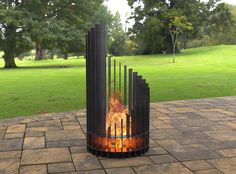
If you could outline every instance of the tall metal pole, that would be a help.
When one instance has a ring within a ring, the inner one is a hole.
[[[129,112],[131,116],[131,112],[133,104],[133,76],[132,69],[129,69]]]
[[[127,67],[128,66],[124,65],[124,104],[126,107],[127,103]]]
[[[116,96],[116,60],[114,58],[114,93]]]
[[[109,102],[111,95],[111,55],[109,55],[108,58],[108,102]],[[109,107],[109,103],[108,106],[108,111],[110,108]]]
[[[119,92],[121,92],[121,63],[119,61]]]

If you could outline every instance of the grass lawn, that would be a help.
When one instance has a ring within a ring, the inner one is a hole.
[[[236,46],[220,46],[214,47],[191,49],[186,50],[177,56],[177,63],[173,64],[171,55],[156,55],[140,56],[118,57],[117,60],[132,67],[146,78],[151,88],[151,101],[154,102],[160,101],[202,98],[225,96],[231,96],[236,95]],[[38,62],[28,61],[17,61],[17,65],[22,68],[11,70],[0,69],[0,118],[14,117],[42,113],[75,110],[85,108],[85,104],[86,92],[85,87],[86,83],[85,76],[85,59],[71,59],[69,60],[47,60]],[[3,63],[0,58],[0,67],[3,67]]]

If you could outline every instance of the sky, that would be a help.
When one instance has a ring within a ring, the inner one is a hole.
[[[134,22],[131,20],[127,25],[126,22],[127,17],[129,17],[131,13],[131,10],[129,6],[128,7],[128,3],[127,0],[108,0],[105,4],[107,5],[109,10],[114,14],[118,11],[120,13],[121,17],[121,21],[124,27],[125,30],[126,27],[130,27],[132,26]],[[236,0],[222,0],[222,2],[226,2],[227,3],[236,5]]]
[[[105,4],[107,5],[109,10],[111,11],[113,15],[118,11],[120,13],[121,17],[121,21],[125,29],[126,24],[126,20],[131,14],[131,10],[128,4],[127,0],[108,0]],[[128,23],[128,26],[132,26],[132,22],[131,20],[129,25]]]

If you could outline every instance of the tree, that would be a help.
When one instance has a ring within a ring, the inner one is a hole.
[[[188,0],[163,0],[159,1],[155,0],[128,0],[129,4],[134,11],[132,17],[135,21],[133,28],[129,30],[138,40],[142,40],[144,44],[141,44],[145,47],[143,53],[146,54],[160,53],[163,51],[168,52],[172,52],[172,40],[171,36],[169,32],[169,24],[173,16],[184,16],[188,17],[188,22],[192,23],[192,30],[186,30],[179,38],[182,47],[185,48],[187,47],[187,41],[191,40],[201,36],[202,27],[210,23],[210,16],[217,15],[218,8],[221,9],[220,7],[219,0],[211,0],[207,1],[191,0],[191,2]],[[219,17],[222,21],[224,16],[228,16],[227,14],[227,10],[220,10],[220,15]],[[178,52],[180,48],[176,47],[176,52]]]
[[[169,24],[169,30],[171,37],[172,41],[173,53],[173,63],[175,63],[176,47],[177,47],[178,39],[180,38],[178,38],[180,34],[184,31],[192,30],[193,28],[192,29],[192,25],[189,21],[188,23],[186,16],[179,16],[181,17],[176,16],[172,18]]]
[[[109,11],[107,6],[103,5],[97,10],[96,15],[95,14],[92,24],[93,22],[93,27],[96,24],[101,22],[102,20],[105,24],[106,28],[106,46],[109,51],[112,43],[112,28],[113,20],[113,16],[110,11]]]
[[[27,12],[23,11],[22,2],[7,0],[3,1],[1,0],[0,3],[0,30],[1,34],[0,43],[0,48],[4,53],[3,58],[5,62],[5,68],[15,68],[16,66],[14,59],[14,57],[17,53],[18,52],[19,53],[24,50],[26,50],[27,46],[23,44],[27,41],[26,40],[27,35],[24,35],[25,30],[28,30],[24,27],[28,21],[27,18],[29,15]],[[21,43],[21,47],[19,46]]]
[[[48,47],[54,44],[59,44],[53,39],[57,39],[56,35],[58,32],[53,33],[51,30],[52,25],[53,27],[61,26],[62,21],[67,24],[68,28],[65,28],[65,32],[71,29],[76,28],[80,35],[79,35],[81,43],[83,42],[82,37],[84,37],[85,31],[90,27],[92,23],[91,19],[95,14],[96,10],[99,8],[103,1],[104,0],[59,0],[61,1],[43,0],[25,1],[19,0],[0,0],[0,29],[1,35],[0,44],[0,48],[4,53],[5,68],[16,68],[14,57],[18,54],[23,52],[29,49],[29,45],[33,45],[32,42],[41,49],[44,47]],[[65,42],[65,48],[71,48],[67,45],[72,42]],[[72,32],[70,39],[76,33]],[[68,31],[66,37],[71,33]],[[64,49],[66,53],[69,49]],[[54,31],[60,31],[55,29]]]
[[[116,56],[119,56],[124,54],[125,52],[125,45],[127,37],[122,25],[120,18],[120,14],[117,12],[114,17],[113,19],[111,33],[111,45],[109,51],[112,54]]]
[[[191,3],[189,3],[189,0],[164,0],[160,1],[152,0],[147,1],[143,0],[139,1],[140,0],[128,0],[129,4],[134,11],[132,17],[135,21],[135,25],[130,31],[133,35],[143,41],[145,48],[143,54],[152,54],[164,52],[172,52],[172,41],[171,37],[169,33],[169,25],[170,21],[173,16],[188,16],[189,23],[192,23],[194,30],[190,31],[186,31],[182,36],[181,40],[186,46],[187,39],[193,37],[198,31],[198,27],[201,22],[200,18],[201,8],[202,3],[197,0],[191,0]],[[178,48],[175,49],[178,50]]]

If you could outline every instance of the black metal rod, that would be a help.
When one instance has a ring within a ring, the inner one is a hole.
[[[149,99],[148,92],[148,88],[147,83],[145,86],[146,100],[145,106],[146,110],[145,114],[146,118],[145,116],[146,120],[145,122],[146,124],[145,126],[146,132],[147,133],[149,129],[148,128],[148,120],[149,122],[148,117],[148,99],[149,101],[148,97]]]
[[[133,135],[133,137],[137,135],[136,131],[137,129],[136,128],[136,124],[135,126],[136,122],[136,110],[133,110],[132,108],[130,117],[131,119],[131,133],[130,131],[131,138]]]
[[[111,55],[109,55],[108,58],[108,101],[110,99],[111,95]],[[109,104],[108,106],[108,111],[109,109]]]
[[[145,82],[144,88],[144,92],[145,100],[143,105],[144,109],[144,114],[143,133],[145,135],[144,140],[145,138],[145,147],[148,143],[148,139],[150,138],[147,138],[147,135],[149,131],[148,126],[148,121],[149,123],[147,112],[147,108],[148,94],[148,90],[147,85]]]
[[[132,136],[136,136],[137,134],[137,125],[138,127],[137,122],[137,101],[138,103],[137,98],[137,93],[138,95],[137,88],[138,87],[137,83],[138,85],[137,80],[137,76],[138,76],[137,72],[133,72],[133,103],[132,101],[133,105],[131,117],[132,123]]]
[[[89,93],[90,97],[89,95],[90,102],[89,103],[89,107],[88,109],[90,114],[89,115],[89,119],[92,120],[93,116],[93,112],[94,112],[92,107],[93,103],[93,89],[92,85],[94,85],[93,82],[94,84],[93,77],[93,73],[91,69],[93,68],[93,64],[92,49],[92,31],[90,31],[89,34],[89,72],[90,70],[89,77],[89,86],[88,88],[90,92],[89,91],[90,95]],[[89,131],[92,132],[93,132],[93,127],[92,129],[93,124],[92,121],[90,121],[89,126],[90,127]]]
[[[126,107],[127,103],[127,67],[128,66],[124,65],[124,104]]]
[[[131,116],[131,112],[133,105],[133,76],[132,69],[129,69],[129,111]]]
[[[90,78],[89,80],[89,72],[90,74],[89,69],[90,69],[89,62],[90,59],[89,54],[89,31],[86,36],[86,83],[87,87],[86,90],[86,109],[87,107],[86,111],[87,119],[88,123],[90,122],[90,118],[89,118],[90,116],[89,107],[90,109],[89,105],[90,101],[90,97],[89,82]],[[89,123],[88,125],[87,123],[87,131],[91,130],[90,129]],[[87,138],[87,144],[89,139],[90,138]]]
[[[148,93],[147,97],[148,95],[148,102],[147,106],[148,104],[147,113],[147,128],[148,132],[147,141],[147,145],[149,145],[149,136],[150,122],[149,124],[150,118],[150,88],[148,87],[147,93]]]
[[[146,110],[147,96],[146,81],[144,80],[142,80],[142,118],[141,116],[142,122],[142,127],[141,132],[143,135],[146,131],[146,126],[145,128],[146,122],[146,116],[147,118],[146,114]]]
[[[149,121],[150,117],[150,89],[151,88],[147,87],[147,94],[148,98],[147,105],[147,116],[148,124],[147,122],[148,128],[147,128],[149,132],[149,123],[150,119]]]
[[[97,133],[97,127],[95,123],[97,122],[97,116],[94,115],[97,113],[97,108],[96,106],[95,108],[97,99],[96,90],[96,77],[97,79],[96,70],[97,69],[96,62],[96,57],[95,59],[96,54],[95,50],[96,46],[95,39],[95,30],[93,27],[91,30],[91,40],[90,38],[91,46],[91,70],[90,68],[91,74],[91,90],[92,100],[91,104],[92,118],[90,119],[93,119],[92,124],[92,128],[91,132],[93,133]]]
[[[121,92],[121,63],[119,61],[119,92]]]
[[[115,153],[116,151],[116,147],[117,135],[117,124],[115,122]]]
[[[123,119],[121,119],[121,141],[122,145],[121,143],[122,147],[121,145],[122,149],[121,151],[123,152]]]
[[[137,76],[138,76],[137,72],[133,72],[133,108],[134,110],[136,103],[137,105],[138,100],[137,102]]]
[[[106,66],[105,47],[105,38],[104,40],[105,34],[105,26],[102,24],[98,25],[98,23],[95,27],[95,41],[96,45],[95,48],[96,70],[96,102],[95,106],[97,111],[96,113],[97,117],[96,127],[98,128],[97,132],[100,136],[104,136],[105,134],[106,124],[105,126],[106,120]],[[99,120],[100,124],[97,124]]]
[[[116,60],[114,58],[114,92],[116,95]]]
[[[108,144],[108,150],[110,153],[110,147],[109,143],[111,142],[111,126],[109,126],[108,129],[108,141],[109,139]]]
[[[90,146],[92,142],[91,133],[92,131],[93,133],[93,127],[92,129],[93,124],[91,120],[92,120],[93,114],[93,110],[92,106],[93,102],[92,100],[93,98],[93,94],[92,90],[93,90],[92,86],[93,84],[93,80],[92,76],[93,76],[91,69],[93,64],[92,61],[92,54],[91,31],[89,31],[88,34],[88,46],[87,44],[88,50],[88,54],[87,61],[88,63],[87,67],[89,74],[88,72],[87,90],[89,94],[88,99],[88,107],[87,109],[88,113],[87,117],[88,121],[87,122],[89,129],[87,130],[90,134],[88,135],[89,139],[89,144]]]
[[[142,89],[142,76],[137,76],[137,84],[136,97],[137,95],[136,101],[137,99],[136,107],[137,115],[136,122],[137,130],[137,134],[141,134],[142,130],[142,108],[141,110],[142,104],[142,100],[143,102],[142,97],[143,92]]]
[[[128,113],[126,116],[126,135],[128,139],[130,136],[130,116]]]
[[[93,77],[93,107],[94,105],[93,112],[93,119],[95,120],[94,122],[97,122],[99,119],[99,115],[95,116],[95,115],[98,111],[98,100],[97,102],[98,94],[97,96],[98,92],[97,80],[98,78],[97,74],[98,68],[97,63],[98,59],[96,59],[97,49],[97,43],[96,43],[98,39],[97,40],[96,30],[97,32],[96,27],[91,31],[92,52],[92,60],[93,64],[92,66],[93,70],[92,70],[93,75],[92,79]],[[99,131],[98,133],[99,127],[94,123],[93,124],[93,130],[95,134],[95,136],[99,135]],[[94,141],[96,152],[96,156],[98,153],[98,145],[97,140],[95,143]]]
[[[101,43],[100,41],[101,45],[101,49],[102,63],[101,70],[103,71],[102,78],[102,82],[99,83],[102,83],[102,88],[101,90],[103,95],[101,99],[102,99],[103,102],[102,103],[102,121],[103,122],[102,129],[102,135],[105,136],[106,134],[106,108],[107,110],[106,105],[106,50],[105,37],[106,33],[105,35],[106,30],[105,27],[105,23],[103,22],[102,21],[100,25],[101,27],[101,31],[100,35]]]

